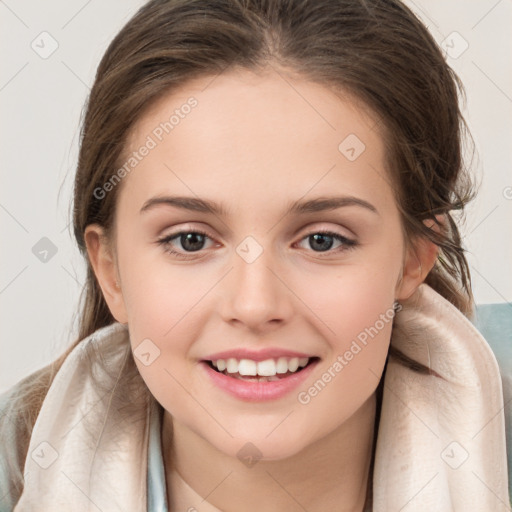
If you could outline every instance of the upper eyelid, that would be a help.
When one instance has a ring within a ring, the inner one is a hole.
[[[307,226],[297,230],[294,230],[294,237],[300,235],[298,234],[303,233],[303,237],[311,233],[322,232],[328,231],[348,239],[356,239],[357,235],[352,230],[345,226],[339,226],[336,228],[324,226],[314,227],[319,224],[333,224],[333,222],[325,222],[318,221],[311,223]],[[178,234],[194,232],[203,232],[211,239],[216,240],[217,237],[211,235],[211,231],[207,228],[201,227],[187,226],[185,223],[185,226],[176,228],[176,230],[162,236],[159,238],[166,238],[170,236],[174,236]],[[340,227],[341,228],[349,233],[339,232]]]
[[[295,243],[303,241],[304,239],[313,234],[320,233],[336,235],[351,242],[357,243],[357,237],[354,235],[346,235],[338,232],[334,229],[328,228],[317,228],[311,227],[300,231],[302,234]],[[180,228],[176,231],[164,235],[158,238],[158,241],[162,241],[167,239],[177,239],[180,235],[190,233],[200,233],[208,238],[215,244],[219,243],[216,238],[210,235],[207,229],[186,227],[184,228]],[[171,240],[168,241],[169,244]]]

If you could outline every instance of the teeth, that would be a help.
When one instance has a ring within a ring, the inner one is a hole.
[[[274,377],[278,374],[284,374],[288,372],[295,372],[300,368],[302,368],[308,364],[309,358],[306,357],[302,358],[295,357],[289,358],[285,357],[281,357],[276,360],[272,359],[257,362],[249,359],[244,359],[238,360],[234,358],[230,358],[226,360],[220,359],[212,362],[213,366],[221,372],[225,371],[233,374],[238,373],[243,376],[251,376]]]
[[[294,372],[297,371],[299,364],[299,359],[296,357],[290,360],[288,364],[288,368],[290,372]]]
[[[237,373],[238,371],[238,363],[236,359],[232,358],[231,358],[227,360],[226,365],[226,371],[229,373]]]
[[[268,360],[261,361],[257,363],[257,371],[258,375],[263,376],[275,376],[276,374],[276,364],[274,360],[272,359],[266,359]]]
[[[238,364],[238,373],[241,375],[256,375],[257,371],[257,363],[254,361],[247,359],[242,359]]]
[[[287,358],[283,357],[282,357],[278,359],[276,367],[276,370],[278,374],[282,374],[287,372],[288,370],[288,362]]]

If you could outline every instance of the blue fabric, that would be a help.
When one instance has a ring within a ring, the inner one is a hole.
[[[162,417],[161,415],[163,410],[159,404],[153,404],[151,415],[148,452],[147,496],[147,507],[148,512],[168,512],[165,475],[161,445],[161,423]]]
[[[509,493],[512,498],[512,303],[478,304],[475,309],[475,316],[472,322],[489,344],[497,360],[501,374],[503,387],[504,409],[506,432],[507,453],[509,480]]]
[[[14,425],[9,417],[10,407],[10,396],[13,388],[9,388],[8,390],[0,394],[0,436],[2,447],[0,451],[0,512],[11,512],[15,505],[16,499],[10,489],[8,479],[9,471],[8,458],[14,455],[14,451],[7,452],[5,448],[15,446],[16,441],[15,437],[16,433]]]

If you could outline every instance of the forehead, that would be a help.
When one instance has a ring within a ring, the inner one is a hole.
[[[149,108],[131,130],[124,155],[125,162],[145,146],[150,147],[123,180],[124,196],[129,196],[129,204],[140,206],[152,195],[167,193],[208,196],[222,202],[243,201],[256,204],[257,196],[270,202],[274,199],[282,201],[285,195],[292,201],[310,192],[319,195],[332,193],[334,187],[340,191],[365,196],[380,196],[383,202],[389,201],[391,191],[385,170],[384,144],[375,117],[359,101],[347,94],[340,95],[323,86],[304,79],[293,78],[272,70],[258,75],[245,69],[194,80],[162,97]]]

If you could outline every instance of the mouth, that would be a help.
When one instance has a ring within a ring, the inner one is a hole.
[[[254,359],[249,359],[243,352],[238,354],[238,358],[228,356],[233,354],[222,354],[214,355],[209,359],[202,360],[199,365],[203,370],[209,384],[239,400],[250,402],[264,402],[284,398],[289,395],[300,386],[304,385],[305,381],[310,378],[321,358],[314,356],[308,357],[304,354],[289,354],[284,357],[281,350],[276,354],[253,354]]]
[[[319,357],[314,356],[312,357],[287,357],[271,358],[260,361],[256,361],[249,359],[237,359],[233,358],[201,361],[211,369],[216,372],[230,378],[242,381],[251,382],[276,382],[281,381],[298,374],[302,372],[319,361]]]

